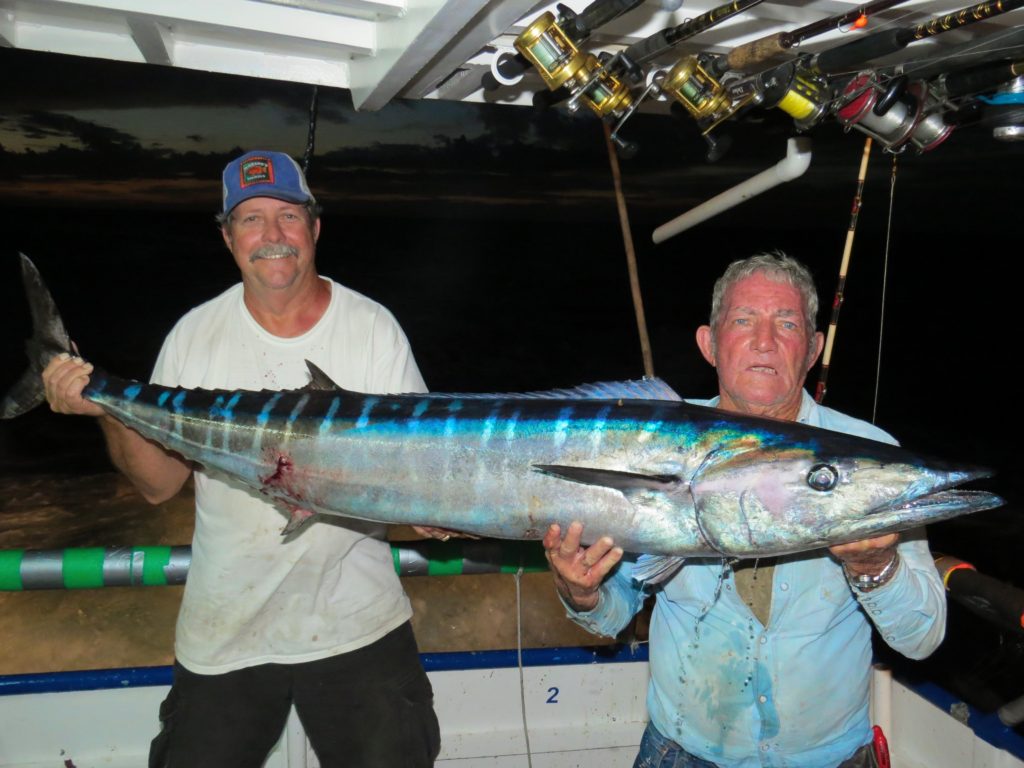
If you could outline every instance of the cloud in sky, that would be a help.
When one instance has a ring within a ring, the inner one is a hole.
[[[98,124],[94,122],[77,118],[72,115],[56,112],[33,111],[23,114],[13,121],[15,129],[20,131],[26,138],[42,141],[69,142],[86,150],[102,152],[111,149],[139,149],[138,139],[131,135],[115,128]]]

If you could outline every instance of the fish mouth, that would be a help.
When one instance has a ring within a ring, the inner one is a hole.
[[[1006,502],[1000,497],[987,491],[944,489],[911,499],[898,499],[872,510],[871,514],[900,513],[914,513],[914,516],[925,521],[929,518],[950,516],[981,511],[1001,506]]]

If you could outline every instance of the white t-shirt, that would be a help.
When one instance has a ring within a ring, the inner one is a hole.
[[[280,535],[288,515],[254,492],[196,471],[196,517],[190,569],[176,628],[175,656],[187,669],[200,674],[220,673],[264,663],[294,663],[320,659],[369,645],[409,619],[412,609],[395,572],[383,525],[320,516],[286,542]],[[184,315],[166,338],[153,372],[153,383],[191,388],[274,390],[302,387],[310,380],[304,360],[310,360],[346,389],[374,393],[426,392],[406,338],[394,317],[381,305],[331,280],[331,301],[321,320],[305,334],[291,339],[273,336],[258,324],[244,305],[241,283]]]

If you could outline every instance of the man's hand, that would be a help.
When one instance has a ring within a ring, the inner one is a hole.
[[[103,409],[82,397],[82,391],[88,382],[93,369],[92,364],[66,353],[61,353],[50,360],[42,375],[46,398],[53,412],[100,417],[104,415]]]
[[[885,567],[891,563],[896,554],[896,547],[899,540],[899,534],[888,534],[882,536],[830,547],[831,553],[839,559],[845,566],[849,573],[855,575],[866,575],[875,576],[881,573]]]
[[[601,582],[623,557],[623,550],[614,545],[612,538],[605,536],[585,550],[581,545],[583,526],[580,522],[573,522],[562,539],[560,525],[551,524],[543,540],[546,557],[553,572],[556,588],[561,595],[576,611],[583,612],[592,610],[597,606]]]

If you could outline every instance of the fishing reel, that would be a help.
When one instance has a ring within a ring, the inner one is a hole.
[[[992,133],[994,138],[1003,141],[1024,141],[1024,76],[1018,76],[1008,83],[999,88],[993,95],[981,98],[985,105],[984,114],[986,122],[993,125]]]
[[[728,87],[715,77],[713,60],[705,54],[684,56],[668,71],[660,85],[662,91],[684,107],[697,122],[705,136],[716,127],[755,100],[756,94],[752,89],[746,90]]]
[[[514,42],[514,46],[538,71],[549,89],[553,91],[564,86],[572,95],[567,107],[574,112],[582,102],[600,117],[619,116],[626,112],[632,101],[628,87],[592,54],[581,52],[567,33],[562,28],[551,12],[545,12],[522,32]]]
[[[574,43],[558,24],[553,13],[545,12],[522,32],[516,39],[513,44],[517,51],[522,55],[538,70],[549,89],[554,90],[577,79],[586,62],[586,54],[579,51]]]
[[[931,95],[924,81],[916,81],[908,84],[905,76],[896,78],[884,86],[876,81],[873,73],[861,73],[852,79],[843,90],[836,111],[837,120],[846,128],[855,128],[880,142],[888,152],[898,153],[913,145],[918,152],[926,152],[941,144],[953,130],[953,126],[946,124],[942,114],[942,103]]]
[[[825,78],[793,61],[784,64],[759,76],[756,103],[767,108],[777,108],[792,116],[798,130],[803,131],[813,127],[827,114],[831,98],[831,90]]]

